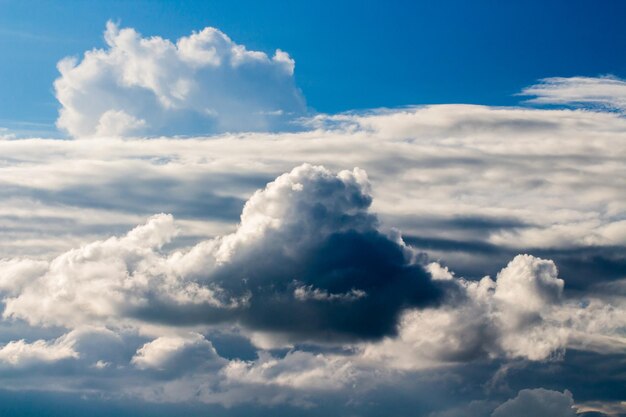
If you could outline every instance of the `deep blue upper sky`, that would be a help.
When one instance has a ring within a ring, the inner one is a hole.
[[[228,0],[152,1],[145,0],[71,1],[0,0],[0,126],[16,127],[16,122],[39,122],[52,125],[58,114],[51,82],[57,77],[56,62],[64,56],[82,54],[85,50],[103,46],[102,32],[108,19],[133,27],[144,35],[158,35],[173,39],[208,26],[218,27],[236,41],[252,49],[270,52],[277,48],[287,51],[296,61],[296,79],[311,107],[322,112],[433,103],[471,103],[501,105],[515,104],[521,99],[512,95],[542,77],[611,74],[626,77],[626,2],[618,0],[507,1],[487,0],[394,1],[342,0],[309,2],[284,0],[268,2],[249,0],[233,2]]]

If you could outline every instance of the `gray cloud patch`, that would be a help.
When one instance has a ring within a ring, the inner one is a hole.
[[[398,316],[402,310],[412,307],[431,305],[441,299],[443,291],[431,282],[430,275],[419,265],[411,265],[401,247],[387,237],[375,231],[364,232],[348,231],[333,234],[301,257],[291,258],[281,253],[282,249],[269,251],[263,247],[245,260],[252,268],[246,267],[238,262],[220,269],[211,277],[211,281],[242,295],[248,290],[251,296],[249,304],[236,315],[243,324],[254,329],[289,333],[305,338],[318,339],[344,337],[376,338],[394,333]],[[363,297],[351,299],[300,299],[294,295],[296,288],[294,277],[301,283],[330,294],[348,294],[354,290],[362,291]],[[239,288],[233,288],[233,283],[241,283],[244,279],[246,284]]]

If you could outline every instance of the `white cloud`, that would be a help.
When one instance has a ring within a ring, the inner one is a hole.
[[[54,255],[80,244],[123,231],[155,212],[173,212],[179,220],[182,235],[193,238],[226,234],[235,228],[242,204],[263,183],[303,162],[323,165],[338,171],[352,165],[367,170],[373,186],[374,208],[385,223],[399,227],[405,234],[457,241],[476,241],[522,252],[526,248],[569,248],[582,246],[619,245],[624,237],[621,214],[626,210],[623,195],[626,120],[614,114],[565,110],[531,110],[460,105],[373,112],[365,115],[322,116],[324,129],[298,133],[229,135],[181,140],[171,139],[123,141],[96,139],[87,143],[80,141],[25,140],[0,142],[0,150],[7,162],[0,169],[3,187],[0,205],[0,224],[8,237],[0,245],[5,256]],[[447,253],[431,248],[434,259],[440,257],[455,269],[477,259],[478,254]],[[480,257],[480,262],[494,262],[494,257]],[[341,121],[330,128],[329,119]]]
[[[499,301],[520,309],[525,313],[541,312],[545,306],[559,302],[563,293],[564,281],[558,278],[556,265],[552,261],[539,259],[529,255],[519,255],[512,261],[498,274],[496,290],[493,297]]]
[[[398,337],[362,346],[362,357],[367,361],[381,362],[400,369],[421,369],[444,364],[465,362],[483,358],[505,357],[541,361],[557,358],[562,351],[570,347],[583,350],[603,352],[618,352],[626,342],[621,333],[626,326],[626,305],[622,299],[607,305],[599,299],[594,298],[585,305],[575,299],[565,302],[562,297],[564,281],[558,277],[554,262],[527,255],[518,255],[504,268],[499,272],[495,281],[488,276],[478,281],[468,281],[448,276],[443,281],[457,280],[463,289],[463,295],[439,307],[407,311],[400,322]]]
[[[122,236],[94,242],[61,254],[47,264],[37,263],[29,259],[5,261],[0,265],[0,283],[5,296],[3,317],[22,319],[33,325],[55,325],[73,327],[89,324],[103,324],[114,328],[132,325],[142,328],[151,323],[176,324],[216,324],[222,322],[236,322],[249,329],[289,334],[298,339],[374,338],[393,333],[398,314],[404,307],[429,305],[439,298],[441,292],[424,269],[412,260],[412,254],[398,235],[387,236],[379,231],[377,217],[368,210],[372,200],[367,175],[359,169],[334,173],[324,168],[304,164],[277,178],[252,196],[243,208],[241,222],[234,233],[202,241],[188,250],[162,251],[162,247],[176,235],[176,228],[171,215],[158,215]]]
[[[214,366],[222,364],[218,355],[211,343],[201,335],[196,333],[190,333],[184,336],[163,336],[143,345],[136,353],[130,362],[136,367],[143,370],[152,369],[159,371],[166,371],[183,372],[192,368],[197,371],[208,363],[213,362]]]
[[[527,389],[520,391],[516,397],[509,400],[496,408],[492,414],[492,417],[525,417],[529,416],[538,417],[575,417],[577,414],[574,408],[574,403],[572,395],[569,391],[561,392],[540,388],[536,389]]]
[[[248,50],[217,29],[209,27],[173,42],[157,36],[145,38],[131,28],[121,28],[108,21],[105,33],[106,49],[87,50],[81,62],[74,58],[66,58],[57,65],[62,76],[55,82],[56,96],[62,106],[57,126],[77,138],[100,136],[127,136],[204,133],[220,131],[265,130],[284,125],[287,114],[291,118],[306,111],[304,100],[293,79],[294,62],[287,53],[279,50],[271,57],[262,52]]]
[[[518,392],[517,396],[499,405],[493,401],[473,401],[465,405],[438,412],[433,413],[428,417],[465,417],[467,416],[478,417],[574,417],[577,415],[572,395],[569,391],[560,392],[537,387],[536,389],[524,389]]]
[[[74,351],[72,342],[64,338],[53,342],[43,340],[39,340],[29,343],[24,340],[11,341],[0,348],[0,364],[10,365],[16,367],[24,367],[35,364],[48,363],[55,362],[59,360],[78,357],[78,353]]]
[[[619,111],[626,112],[626,81],[613,76],[597,77],[559,77],[545,78],[539,83],[526,88],[522,91],[521,95],[530,96],[536,96],[528,101],[532,103],[589,106]]]
[[[108,323],[114,326],[124,324],[117,321],[134,310],[143,307],[153,299],[172,303],[221,305],[214,292],[209,288],[181,280],[173,274],[167,264],[167,260],[159,254],[158,249],[172,238],[175,233],[172,215],[155,215],[145,224],[137,227],[121,238],[113,237],[103,241],[96,241],[60,255],[47,264],[43,270],[39,264],[32,268],[33,261],[26,259],[4,262],[0,274],[3,292],[8,295],[5,299],[4,318],[21,318],[32,324],[57,325],[73,327],[85,324]],[[27,279],[29,285],[22,285]]]
[[[297,351],[287,353],[284,358],[280,359],[264,354],[257,360],[252,362],[232,361],[223,371],[228,383],[264,385],[268,384],[306,390],[332,390],[341,389],[355,380],[357,371],[349,360],[341,357]]]
[[[35,367],[53,365],[58,362],[68,360],[75,362],[80,361],[89,366],[107,363],[118,362],[123,359],[124,342],[121,335],[105,328],[90,326],[82,326],[56,338],[47,340],[40,339],[29,342],[23,339],[11,341],[0,347],[0,367],[7,366],[27,371]]]

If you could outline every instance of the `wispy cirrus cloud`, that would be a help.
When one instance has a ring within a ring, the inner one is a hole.
[[[538,104],[550,104],[587,107],[613,110],[619,112],[626,112],[626,81],[614,76],[594,77],[580,77],[552,77],[543,79],[537,84],[525,88],[519,95],[526,96],[535,96],[526,102]]]

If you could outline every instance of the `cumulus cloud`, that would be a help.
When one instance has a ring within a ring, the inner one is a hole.
[[[72,341],[67,338],[62,339],[52,342],[43,340],[39,340],[29,343],[24,340],[11,341],[0,348],[0,363],[16,367],[23,367],[34,364],[55,362],[64,359],[71,358],[75,358],[79,355],[73,350]]]
[[[100,136],[130,136],[173,134],[177,135],[244,130],[269,130],[285,125],[285,121],[305,112],[304,100],[293,79],[295,61],[285,52],[277,49],[272,58],[262,52],[248,50],[217,29],[209,27],[173,42],[157,36],[145,38],[131,28],[121,28],[108,21],[105,33],[106,48],[87,51],[81,61],[74,58],[66,58],[57,65],[61,75],[55,82],[56,97],[62,105],[57,126],[77,138]]]
[[[10,267],[1,271],[5,308],[3,314],[5,318],[21,318],[32,324],[57,325],[74,327],[97,322],[114,325],[118,319],[130,316],[130,312],[158,300],[165,303],[193,305],[197,304],[222,305],[216,293],[208,287],[201,287],[196,283],[182,281],[170,272],[166,261],[157,250],[175,234],[173,219],[170,215],[156,215],[145,224],[134,229],[121,238],[112,237],[104,241],[98,241],[65,253],[52,260],[35,279],[30,268],[32,261],[28,259],[4,263]],[[22,274],[28,274],[29,285],[20,286],[24,281]]]
[[[529,100],[530,103],[588,106],[613,110],[626,113],[626,81],[613,76],[597,77],[580,77],[559,77],[545,78],[539,83],[525,88],[520,95],[536,96]]]
[[[59,363],[65,363],[66,369],[70,369],[69,362],[82,364],[83,366],[101,369],[113,364],[124,364],[126,344],[124,332],[117,333],[103,327],[89,326],[82,326],[52,339],[39,339],[32,341],[27,341],[23,339],[11,341],[0,347],[0,367],[29,372],[36,368],[47,367],[52,367]],[[63,372],[62,366],[58,371]]]
[[[299,389],[321,391],[341,389],[356,380],[358,372],[353,364],[344,358],[330,355],[314,354],[307,352],[296,351],[288,353],[284,358],[277,359],[265,353],[257,360],[248,362],[237,360],[230,363],[223,371],[229,383],[260,385],[273,385]]]
[[[397,235],[387,235],[380,232],[377,217],[368,211],[372,200],[366,173],[359,169],[334,173],[322,167],[303,165],[281,176],[253,195],[243,209],[240,225],[234,233],[199,243],[187,251],[163,252],[159,250],[176,232],[171,215],[158,215],[123,236],[92,243],[60,255],[43,267],[28,260],[6,262],[0,274],[5,306],[4,317],[24,319],[32,324],[72,326],[96,322],[116,327],[127,321],[172,324],[213,324],[233,320],[252,330],[285,334],[298,339],[375,338],[395,333],[398,316],[406,308],[435,304],[444,293]],[[146,346],[146,354],[162,344],[175,343],[170,340],[162,340]]]
[[[406,369],[429,367],[436,363],[451,363],[486,358],[505,357],[535,360],[546,360],[568,345],[570,333],[574,327],[570,322],[577,321],[575,308],[567,309],[565,314],[561,298],[564,281],[557,276],[557,269],[553,262],[528,255],[518,255],[498,273],[495,281],[487,276],[478,281],[457,280],[464,290],[462,298],[455,298],[450,304],[439,307],[405,312],[402,318],[398,338],[388,338],[381,342],[365,346],[363,356],[376,361],[383,361],[392,366]],[[449,273],[441,279],[448,281],[457,279]],[[610,332],[609,328],[604,327],[600,332]],[[430,269],[441,269],[431,264]]]
[[[491,416],[494,417],[524,417],[528,416],[545,417],[575,417],[577,414],[573,406],[574,403],[572,395],[569,391],[561,392],[541,388],[537,389],[527,389],[520,391],[516,397],[507,401],[495,409]]]
[[[196,333],[191,333],[184,336],[162,336],[152,341],[145,344],[137,350],[131,361],[132,364],[139,369],[146,370],[167,371],[177,373],[183,373],[192,369],[197,371],[210,365],[217,367],[225,362],[219,356],[210,342],[201,335]]]

